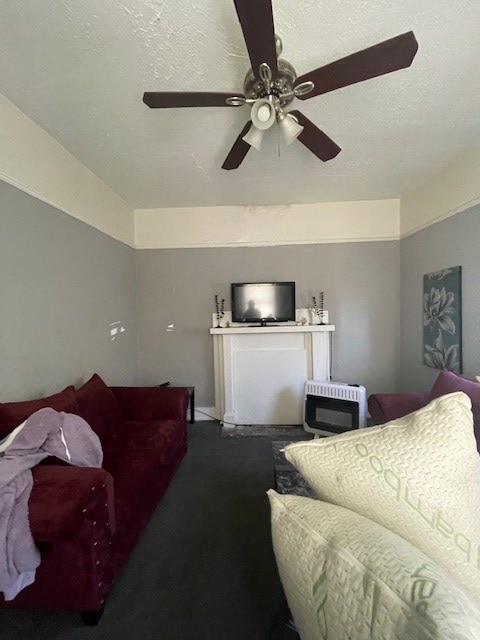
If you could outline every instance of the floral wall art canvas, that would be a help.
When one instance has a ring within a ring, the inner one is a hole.
[[[423,363],[431,368],[446,369],[456,373],[462,373],[462,322],[461,299],[461,266],[456,266],[424,275],[423,283]]]

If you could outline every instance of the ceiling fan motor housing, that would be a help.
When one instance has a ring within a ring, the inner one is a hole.
[[[272,80],[270,94],[279,98],[281,107],[283,107],[291,103],[294,97],[292,94],[294,85],[297,75],[293,66],[287,61],[283,59],[277,59],[278,71],[276,75]],[[256,77],[252,69],[249,69],[244,80],[243,93],[247,99],[251,99],[255,100],[265,97],[267,94],[263,81]]]

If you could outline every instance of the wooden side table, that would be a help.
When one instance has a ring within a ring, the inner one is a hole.
[[[164,386],[181,387],[186,388],[189,394],[190,424],[195,424],[195,386],[177,385],[171,385],[170,381],[168,381],[163,383],[157,386]]]

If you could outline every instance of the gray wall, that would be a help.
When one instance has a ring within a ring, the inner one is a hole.
[[[309,306],[312,296],[325,290],[325,306],[336,329],[333,339],[333,380],[365,384],[368,393],[395,390],[398,384],[400,315],[399,241],[383,242],[280,246],[276,247],[140,250],[136,253],[139,338],[139,363],[140,381],[149,385],[166,381],[195,385],[198,406],[214,406],[214,394],[212,339],[208,332],[214,307],[214,293],[226,298],[226,308],[230,309],[230,282],[246,281],[295,280],[297,287],[297,308]]]
[[[401,242],[401,390],[429,390],[438,374],[437,370],[424,366],[422,362],[423,312],[423,275],[443,268],[460,265],[462,270],[463,348],[463,375],[469,378],[480,373],[480,205],[463,212],[405,238]]]
[[[0,401],[34,398],[60,390],[69,384],[82,382],[96,370],[108,383],[130,383],[136,381],[137,351],[135,273],[135,254],[134,250],[81,222],[0,181]],[[111,340],[110,323],[121,322],[125,329],[115,340]]]
[[[245,248],[134,250],[79,221],[0,181],[0,401],[33,397],[57,391],[70,383],[80,384],[96,370],[110,383],[126,384],[138,381],[151,384],[166,381],[195,384],[199,406],[214,405],[212,341],[208,331],[214,309],[213,297],[216,292],[230,304],[229,284],[234,281],[295,280],[297,284],[297,307],[308,306],[311,296],[325,290],[326,306],[337,329],[333,337],[333,379],[366,384],[368,393],[430,388],[438,372],[422,365],[422,290],[424,273],[461,264],[463,273],[463,346],[464,376],[480,375],[480,210],[478,206],[432,226],[398,242],[354,243]],[[111,341],[110,324],[118,322],[126,329]]]

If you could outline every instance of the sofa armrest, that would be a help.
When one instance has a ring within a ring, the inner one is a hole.
[[[87,521],[91,521],[99,535],[110,539],[115,530],[114,491],[112,476],[105,469],[47,465],[35,467],[32,471],[33,485],[29,500],[29,517],[32,534],[36,542],[50,542],[70,540],[75,537]]]
[[[128,419],[137,421],[170,419],[171,420],[186,421],[186,415],[189,398],[189,394],[187,389],[183,387],[175,387],[162,386],[158,387],[110,387],[123,409]]]
[[[381,424],[402,417],[419,409],[429,403],[429,392],[409,392],[405,393],[393,393],[373,394],[368,397],[368,407],[370,415],[375,424]]]

